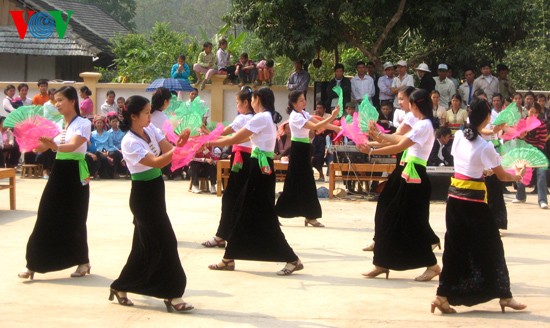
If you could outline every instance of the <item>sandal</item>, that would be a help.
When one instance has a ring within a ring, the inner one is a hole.
[[[319,222],[315,219],[305,219],[305,223],[304,224],[307,228],[308,224],[314,227],[326,227],[321,223]]]
[[[209,240],[202,243],[201,245],[208,248],[216,247],[223,248],[226,246],[226,243],[224,239],[217,239],[217,237],[215,235],[212,240]]]
[[[277,272],[277,275],[282,276],[287,276],[291,274],[295,271],[298,271],[303,269],[304,267],[300,260],[299,259],[293,262],[288,262],[283,269]]]
[[[207,267],[211,270],[217,270],[234,271],[235,269],[235,264],[234,260],[228,260],[222,259],[220,263],[216,264],[212,264]]]
[[[418,281],[429,281],[433,279],[435,277],[439,275],[440,275],[441,271],[440,267],[437,265],[434,266],[436,267],[428,267],[422,275],[418,276],[413,280]]]
[[[172,299],[165,299],[164,301],[166,308],[169,313],[173,312],[174,310],[179,313],[187,312],[193,310],[194,308],[191,304],[183,302],[181,303],[176,304],[172,304]]]
[[[110,294],[108,299],[111,301],[113,301],[115,297],[120,305],[127,306],[132,306],[135,304],[125,296],[123,297],[119,296],[119,291],[116,290],[112,288],[110,290]]]
[[[449,303],[446,297],[445,298],[437,296],[436,297],[433,302],[432,300],[431,307],[431,313],[435,313],[435,308],[437,308],[444,314],[452,314],[456,313],[456,310],[450,307]]]

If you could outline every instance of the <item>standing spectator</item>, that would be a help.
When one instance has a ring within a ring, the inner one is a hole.
[[[218,49],[216,53],[217,62],[218,68],[218,72],[221,74],[226,73],[227,77],[224,82],[225,83],[234,82],[236,78],[235,73],[235,66],[231,65],[231,57],[230,52],[231,51],[227,50],[228,44],[226,39],[221,39],[218,43]]]
[[[447,78],[454,83],[455,87],[455,89],[459,89],[458,88],[460,84],[458,80],[454,77],[454,70],[452,66],[451,65],[447,65],[448,67],[447,74]]]
[[[403,60],[399,60],[397,64],[397,72],[398,76],[393,79],[391,89],[390,89],[395,98],[394,99],[394,109],[401,109],[397,97],[400,87],[405,86],[409,86],[414,87],[414,80],[412,76],[407,73],[407,62]]]
[[[426,90],[427,92],[431,94],[435,89],[436,83],[434,79],[429,73],[431,73],[430,69],[426,63],[422,63],[415,69],[417,74],[417,75],[420,79],[420,82],[418,88]]]
[[[5,128],[3,123],[6,117],[0,116],[0,154],[0,163],[3,163],[0,167],[4,168],[4,165],[9,168],[14,168],[18,165],[21,154],[19,148],[15,142],[15,138],[11,129]]]
[[[5,93],[6,97],[3,101],[3,107],[1,112],[0,110],[0,116],[4,116],[5,117],[14,110],[22,105],[21,101],[17,102],[14,98],[16,90],[14,85],[10,84],[5,87],[4,92]]]
[[[366,63],[367,73],[371,78],[372,78],[374,83],[375,93],[371,98],[371,102],[377,109],[381,108],[379,107],[380,101],[379,97],[380,91],[378,85],[378,81],[380,77],[376,71],[376,68],[374,62],[370,61]]]
[[[465,82],[460,85],[458,89],[458,92],[461,96],[463,100],[461,107],[465,110],[469,106],[473,99],[474,89],[474,85],[475,74],[473,68],[466,68],[464,72]]]
[[[188,79],[190,74],[190,69],[188,65],[185,61],[186,61],[186,59],[185,55],[181,54],[180,54],[177,59],[177,63],[172,66],[171,71],[171,76],[173,79],[177,79],[182,80],[188,83],[190,83]]]
[[[468,112],[460,107],[462,100],[459,94],[454,94],[451,100],[451,105],[449,109],[446,114],[445,120],[446,124],[446,127],[450,128],[453,134],[462,128],[467,122],[468,116]]]
[[[526,110],[527,110],[531,109],[534,105],[535,101],[535,94],[531,91],[529,91],[525,93],[524,98],[524,105]]]
[[[32,105],[32,99],[31,99],[27,96],[28,94],[29,87],[26,83],[22,83],[17,86],[18,94],[18,95],[17,99],[21,101],[23,105],[24,106],[28,105]]]
[[[101,114],[105,116],[110,112],[117,112],[118,105],[115,103],[115,99],[116,95],[114,90],[108,90],[106,94],[106,99],[104,104],[102,104],[101,109]]]
[[[439,105],[440,94],[437,90],[433,90],[430,95],[432,102],[434,118],[438,119],[439,123],[438,126],[444,126],[446,121],[446,108],[442,106]]]
[[[357,73],[351,80],[351,96],[357,105],[361,103],[365,95],[368,95],[369,100],[373,105],[378,103],[373,102],[373,98],[375,93],[374,81],[372,77],[366,74],[366,66],[363,61],[359,61],[356,65],[356,69]]]
[[[246,84],[253,84],[256,79],[257,72],[256,65],[253,61],[249,59],[248,53],[242,53],[239,58],[239,62],[236,64],[236,68],[235,73],[239,78],[240,81],[239,86],[240,88]]]
[[[498,79],[492,75],[491,68],[491,64],[487,62],[482,64],[481,65],[481,71],[482,75],[475,79],[473,84],[474,88],[474,92],[481,89],[486,93],[488,99],[492,99],[493,93],[499,93],[499,86]]]
[[[59,113],[55,105],[55,96],[56,90],[55,88],[52,88],[48,89],[48,94],[50,98],[50,100],[43,105],[43,113],[44,117],[49,118],[54,117],[59,114]],[[56,122],[56,123],[62,130],[62,121],[58,121],[60,122]]]
[[[218,71],[214,69],[215,61],[215,57],[212,51],[212,46],[213,46],[211,42],[205,42],[203,45],[203,51],[199,54],[198,58],[197,63],[193,65],[193,70],[195,71],[197,79],[195,85],[202,90],[204,88],[204,84]],[[206,74],[203,80],[202,78],[202,74]]]
[[[523,106],[523,97],[521,93],[517,92],[513,95],[512,101],[516,104],[516,105],[519,112],[521,116],[521,118],[525,118],[528,116],[528,112],[526,108],[524,107]]]
[[[327,103],[326,108],[331,110],[338,105],[338,96],[332,89],[336,86],[341,86],[343,93],[343,103],[346,104],[351,101],[351,82],[348,78],[344,76],[344,65],[338,62],[334,67],[334,78],[328,83],[327,90]]]
[[[268,86],[271,86],[274,75],[274,61],[272,60],[262,60],[257,64],[257,68],[258,74],[257,81],[260,86],[264,83],[265,81]]]
[[[92,94],[91,90],[86,86],[82,86],[80,89],[80,96],[82,99],[80,106],[80,110],[81,114],[82,117],[93,118],[94,112],[94,105],[90,97]]]
[[[116,111],[119,118],[122,117],[124,109],[125,109],[125,98],[123,97],[118,97],[117,100],[117,109]]]
[[[501,94],[497,93],[493,95],[492,102],[491,118],[491,123],[495,120],[499,113],[504,109],[503,102],[503,98]]]
[[[389,101],[393,102],[394,98],[394,94],[392,93],[391,88],[394,77],[394,65],[390,62],[386,62],[383,66],[385,75],[380,77],[377,84],[380,91],[379,96],[380,101],[380,105],[385,101]]]
[[[455,85],[452,81],[447,78],[447,74],[448,66],[445,64],[439,64],[438,69],[438,77],[434,77],[435,83],[435,88],[440,94],[439,105],[449,109],[451,98],[452,96],[456,94],[456,89]]]
[[[498,92],[504,97],[510,97],[515,93],[515,89],[511,84],[511,83],[508,78],[509,69],[506,65],[501,63],[497,65],[498,88]]]
[[[294,66],[295,70],[290,76],[288,80],[287,85],[288,91],[302,91],[307,99],[307,93],[310,80],[310,75],[308,71],[304,69],[304,65],[303,60],[294,60]]]
[[[32,104],[35,105],[42,105],[48,101],[49,101],[49,97],[47,92],[48,88],[48,80],[46,79],[42,79],[38,80],[37,85],[39,89],[39,94],[35,95],[32,100]]]

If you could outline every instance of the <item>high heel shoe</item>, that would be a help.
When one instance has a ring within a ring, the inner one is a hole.
[[[18,273],[18,277],[24,279],[28,279],[33,280],[35,271],[26,270],[28,271],[25,271]]]
[[[431,313],[435,313],[435,308],[437,308],[444,314],[453,314],[457,311],[450,307],[448,300],[437,296],[431,304]]]
[[[112,288],[110,290],[109,301],[113,301],[115,296],[120,305],[127,306],[133,306],[134,304],[133,302],[126,297],[122,297],[117,294],[120,292]]]
[[[429,281],[433,279],[435,277],[441,274],[441,268],[437,265],[433,266],[435,267],[428,267],[424,272],[424,273],[414,279],[416,281]]]
[[[164,302],[168,313],[169,312],[170,313],[174,311],[181,313],[190,311],[194,309],[194,307],[190,304],[184,302],[176,304],[175,305],[171,303],[172,299],[165,299]]]
[[[86,275],[86,274],[90,274],[91,270],[91,267],[89,263],[85,264],[82,264],[78,266],[75,272],[71,273],[70,277],[82,277]]]
[[[305,219],[304,226],[306,226],[310,225],[314,227],[326,227],[321,223],[319,222],[315,219]]]
[[[283,269],[277,272],[277,275],[282,276],[287,276],[291,274],[296,271],[302,270],[304,267],[300,260],[299,259],[293,262],[288,262]]]
[[[375,268],[369,272],[367,273],[363,273],[362,275],[368,278],[374,278],[381,274],[385,274],[386,275],[386,279],[388,279],[389,275],[389,269],[375,266]]]
[[[224,248],[226,245],[226,241],[223,239],[218,239],[214,236],[212,240],[208,240],[200,244],[203,246],[209,248],[215,247]]]
[[[207,267],[211,270],[217,270],[234,271],[235,269],[235,264],[234,260],[228,260],[222,259],[220,263],[216,264],[212,264]]]
[[[376,242],[372,242],[370,245],[362,249],[364,251],[374,251],[375,243]]]
[[[515,310],[524,310],[527,306],[527,305],[517,302],[516,300],[512,298],[507,298],[509,299],[500,299],[499,303],[501,308],[502,313],[505,313],[505,308],[508,307],[509,307]]]
[[[438,243],[430,245],[432,246],[432,251],[436,249],[437,247],[440,251],[441,249],[441,243]]]

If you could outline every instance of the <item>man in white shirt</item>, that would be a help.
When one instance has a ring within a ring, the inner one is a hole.
[[[114,90],[108,90],[106,94],[106,99],[105,103],[101,105],[101,111],[102,115],[106,116],[109,112],[117,112],[118,106],[115,101],[116,94],[115,94]]]
[[[373,104],[372,100],[375,94],[374,82],[373,78],[366,74],[366,66],[363,61],[359,61],[356,65],[357,75],[351,79],[352,98],[357,104],[361,103],[365,95],[368,95],[369,101]]]
[[[450,105],[451,97],[456,94],[456,89],[455,85],[451,80],[447,78],[447,74],[448,66],[445,64],[439,64],[438,69],[438,77],[433,77],[436,83],[435,88],[440,94],[439,102],[439,106],[441,106],[447,109],[451,106]]]
[[[394,66],[391,62],[387,62],[383,64],[383,66],[385,75],[381,76],[378,81],[378,86],[380,91],[379,95],[380,103],[381,105],[383,101],[391,101],[393,104],[394,96],[392,93],[391,88],[394,77]]]
[[[499,92],[498,87],[498,79],[492,75],[491,68],[491,63],[485,63],[481,65],[481,71],[482,75],[475,79],[473,84],[474,88],[474,92],[479,89],[483,90],[487,96],[487,99],[491,99],[494,94]]]
[[[396,109],[400,108],[397,96],[400,87],[405,86],[410,86],[414,87],[414,80],[412,76],[407,73],[407,62],[403,60],[399,60],[397,64],[397,70],[398,76],[393,79],[391,89],[390,89],[395,98],[394,99],[394,108]]]
[[[474,92],[473,85],[475,77],[474,69],[468,68],[464,70],[465,82],[460,85],[457,92],[461,95],[462,99],[462,103],[461,108],[465,109],[469,106],[473,99]]]

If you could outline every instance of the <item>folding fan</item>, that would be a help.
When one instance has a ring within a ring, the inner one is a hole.
[[[368,125],[369,121],[377,121],[379,117],[379,114],[377,110],[371,103],[368,98],[368,95],[366,95],[362,101],[359,106],[358,110],[359,116],[359,126],[362,132],[368,132]]]
[[[221,135],[224,129],[224,125],[219,122],[215,129],[206,135],[201,135],[189,138],[188,140],[183,146],[175,148],[173,153],[172,160],[171,170],[174,171],[184,166],[189,164],[195,155],[197,151],[199,151],[203,145],[210,141],[218,139]]]
[[[14,135],[21,151],[26,152],[31,151],[39,146],[39,138],[42,137],[53,138],[60,132],[58,126],[51,121],[38,115],[34,115],[16,123],[14,129]]]
[[[344,110],[345,110],[343,102],[343,90],[340,86],[336,85],[338,86],[333,87],[332,91],[334,91],[338,96],[338,105],[340,109],[338,116],[339,119],[341,117]]]
[[[22,106],[8,114],[3,124],[5,127],[9,127],[14,128],[16,124],[24,121],[27,119],[37,116],[43,116],[43,111],[42,106],[37,106],[29,105],[27,106]]]
[[[521,118],[521,115],[518,110],[517,105],[513,102],[512,102],[503,110],[499,113],[492,124],[496,126],[504,123],[508,126],[515,126]]]
[[[512,168],[516,166],[524,166],[533,168],[540,167],[547,168],[549,163],[546,156],[540,150],[520,139],[514,139],[514,140],[507,142],[501,147],[502,157],[502,166],[505,168]]]
[[[515,127],[511,127],[506,130],[502,137],[505,140],[511,140],[520,136],[523,132],[527,132],[533,130],[541,125],[541,121],[537,117],[533,116],[530,116],[525,119],[518,122]]]

